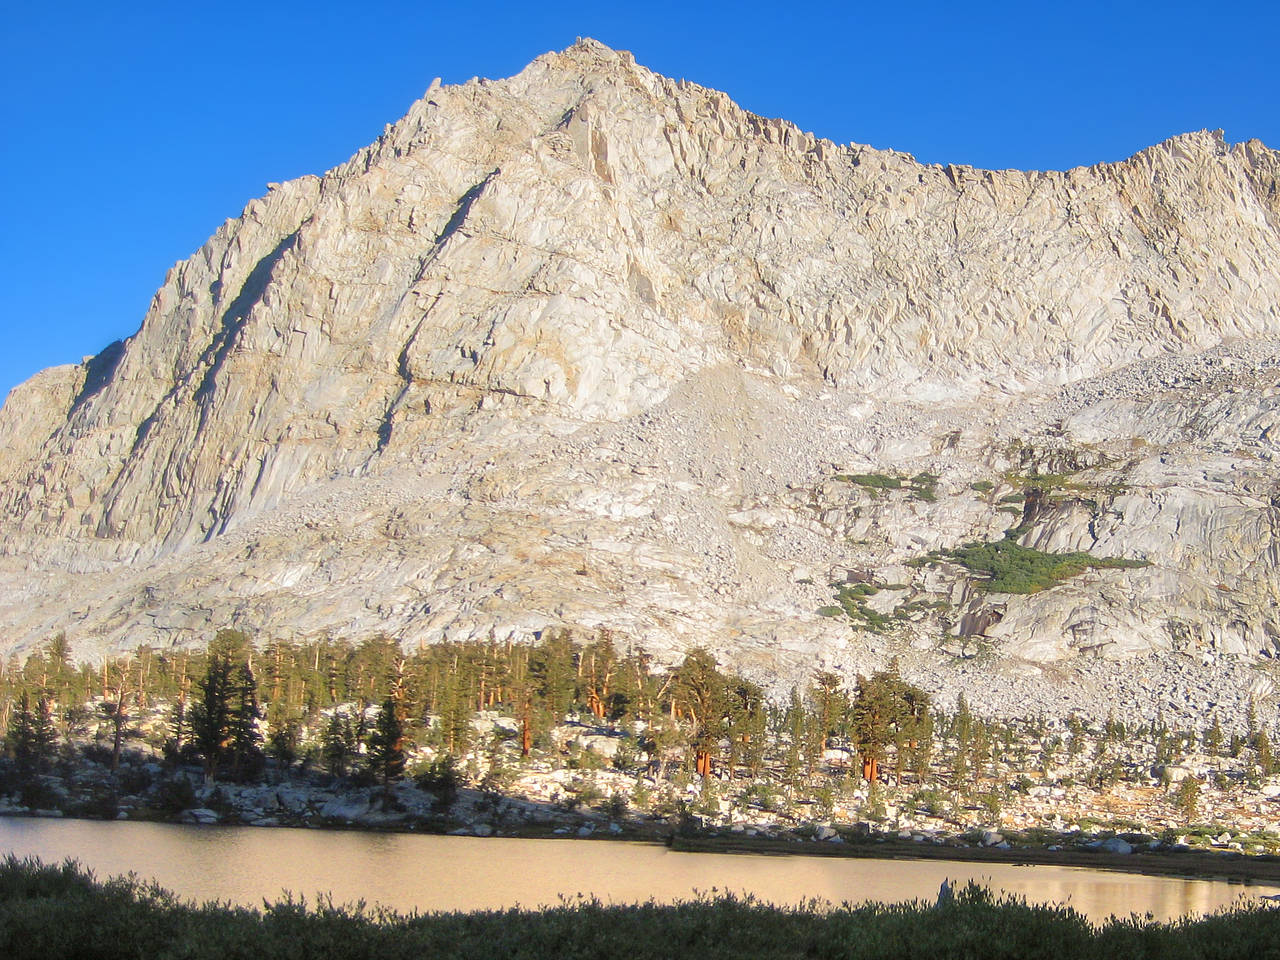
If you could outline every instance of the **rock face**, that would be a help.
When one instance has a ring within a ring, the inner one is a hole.
[[[663,653],[701,642],[745,669],[783,676],[809,671],[816,659],[853,665],[879,642],[841,617],[818,616],[837,584],[876,584],[866,604],[916,645],[986,643],[1007,656],[1041,661],[1179,650],[1268,655],[1280,638],[1280,486],[1273,463],[1280,436],[1280,153],[1206,132],[1178,136],[1119,163],[1044,174],[919,164],[907,155],[833,143],[740,110],[725,94],[660,77],[590,40],[502,80],[432,88],[373,144],[325,175],[274,185],[166,277],[137,334],[81,365],[49,369],[12,392],[0,413],[0,641],[19,651],[62,629],[81,655],[136,645],[198,642],[228,624],[259,634],[364,636],[382,630],[413,644],[446,638],[528,636],[550,625],[608,626]],[[908,562],[970,541],[999,541],[1007,529],[1026,547],[1146,561],[1144,568],[1095,569],[1034,594],[992,594],[961,564]],[[894,487],[846,477],[928,478]]]

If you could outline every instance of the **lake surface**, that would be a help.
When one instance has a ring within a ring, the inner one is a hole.
[[[336,904],[364,899],[403,911],[462,910],[555,904],[583,893],[607,902],[670,901],[713,891],[751,892],[762,899],[783,905],[817,897],[833,902],[933,900],[943,879],[962,884],[971,878],[1035,902],[1067,903],[1094,919],[1150,913],[1161,919],[1212,912],[1239,900],[1280,893],[1280,888],[1138,875],[1066,867],[818,857],[679,853],[658,845],[610,841],[446,837],[279,828],[222,827],[0,817],[0,851],[55,862],[74,857],[101,878],[134,871],[187,898],[259,906],[289,890],[314,902],[317,893],[329,894]]]

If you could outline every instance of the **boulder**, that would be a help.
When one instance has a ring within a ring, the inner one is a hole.
[[[1119,837],[1113,837],[1103,840],[1099,846],[1099,849],[1105,852],[1126,855],[1133,853],[1133,848],[1131,844]]]
[[[370,813],[372,805],[368,797],[363,795],[336,796],[324,804],[319,811],[320,816],[329,819],[340,820],[351,822],[355,821]]]

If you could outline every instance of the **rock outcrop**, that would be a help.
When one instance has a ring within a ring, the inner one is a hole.
[[[0,414],[0,644],[18,651],[63,630],[80,653],[200,641],[227,624],[276,635],[391,633],[410,645],[446,638],[528,636],[550,625],[608,626],[663,653],[701,642],[747,669],[780,677],[875,656],[882,631],[946,649],[975,642],[1033,662],[1174,650],[1268,656],[1280,641],[1280,486],[1273,462],[1280,436],[1280,154],[1255,141],[1229,145],[1218,132],[1181,135],[1118,163],[1051,173],[924,165],[903,154],[835,144],[739,109],[725,94],[661,77],[589,40],[503,79],[432,88],[372,145],[325,175],[274,185],[165,278],[137,334],[81,365],[49,369],[13,391]],[[976,571],[934,552],[1003,538],[1007,530],[1024,547],[1146,562],[1145,567],[1095,568],[1036,593],[992,594]],[[872,617],[818,615],[840,586],[863,583]]]

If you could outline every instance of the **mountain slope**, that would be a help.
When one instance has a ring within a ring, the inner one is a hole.
[[[0,412],[0,626],[10,647],[22,648],[62,628],[83,649],[194,641],[229,623],[257,632],[360,635],[384,629],[412,644],[449,637],[527,635],[550,624],[614,627],[664,652],[698,641],[758,670],[802,673],[818,658],[855,661],[881,648],[856,602],[846,617],[819,617],[838,583],[879,585],[863,604],[920,647],[980,642],[1032,661],[1165,650],[1269,653],[1277,627],[1276,336],[1280,334],[1280,155],[1256,142],[1229,145],[1210,132],[1178,136],[1120,163],[1047,174],[922,165],[902,154],[834,144],[740,110],[724,94],[660,77],[590,40],[502,80],[433,88],[375,143],[326,175],[275,185],[167,276],[137,334],[85,364],[46,371],[14,391]],[[967,542],[999,542],[1008,528],[1023,546],[1147,562],[1150,566],[1092,570],[1034,594],[993,594],[955,557],[906,565]],[[836,477],[936,475],[913,492]]]

